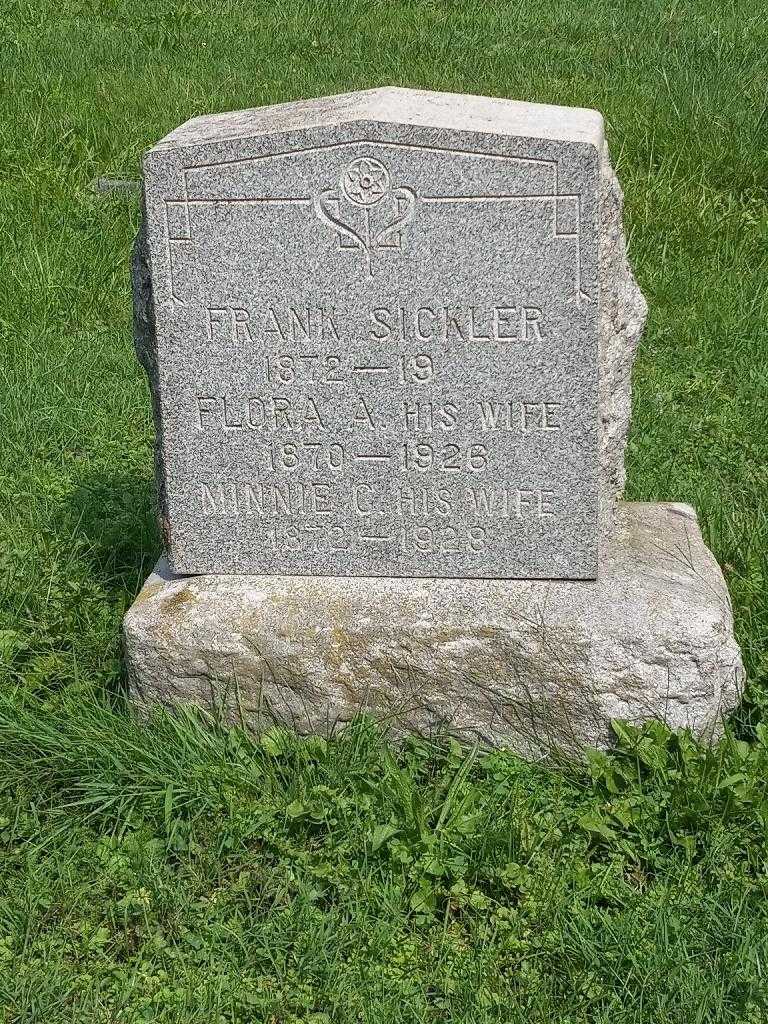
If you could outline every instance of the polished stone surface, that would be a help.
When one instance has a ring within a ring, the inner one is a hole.
[[[598,112],[476,97],[382,89],[192,120],[164,139],[145,156],[145,231],[138,240],[135,262],[136,344],[152,384],[158,440],[157,460],[161,521],[170,563],[178,572],[539,578],[592,578],[597,575],[599,545],[611,535],[615,500],[622,487],[632,361],[646,309],[627,265],[621,223],[621,196],[609,163]]]

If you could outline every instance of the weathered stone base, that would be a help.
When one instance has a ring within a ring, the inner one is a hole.
[[[744,678],[740,655],[733,636],[730,602],[721,571],[701,538],[693,509],[683,504],[621,504],[618,533],[602,553],[599,581],[533,581],[255,576],[173,576],[161,560],[124,619],[124,638],[131,690],[139,703],[182,701],[221,709],[231,719],[261,730],[277,720],[304,732],[328,733],[364,709],[400,729],[427,733],[442,727],[461,738],[510,747],[527,754],[609,743],[611,719],[637,721],[658,718],[708,738],[718,733],[724,715],[736,704]]]

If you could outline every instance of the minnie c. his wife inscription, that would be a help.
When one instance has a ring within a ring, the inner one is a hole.
[[[594,111],[535,106],[504,101],[385,89],[193,120],[160,141],[144,158],[145,233],[138,244],[137,321],[140,353],[153,381],[161,516],[167,552],[175,572],[591,579],[597,575],[600,510],[600,366],[599,195],[603,141],[602,118]]]

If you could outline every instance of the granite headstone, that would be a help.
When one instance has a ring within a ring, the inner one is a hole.
[[[153,308],[152,366],[157,409],[162,514],[168,557],[176,572],[594,579],[597,573],[599,500],[599,253],[602,117],[593,111],[390,89],[198,119],[167,135],[144,158],[145,206]]]

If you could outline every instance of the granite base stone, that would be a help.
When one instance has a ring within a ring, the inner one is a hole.
[[[398,730],[429,734],[442,729],[464,740],[512,748],[526,755],[610,744],[612,719],[640,722],[653,718],[709,738],[718,735],[724,715],[738,703],[744,676],[739,650],[733,638],[731,605],[720,569],[702,539],[692,507],[679,504],[622,503],[618,508],[618,530],[602,552],[601,577],[594,581],[545,581],[260,576],[175,576],[161,559],[124,620],[124,639],[131,691],[139,705],[182,702],[223,712],[226,718],[260,731],[278,722],[307,733],[329,734],[364,710]]]

